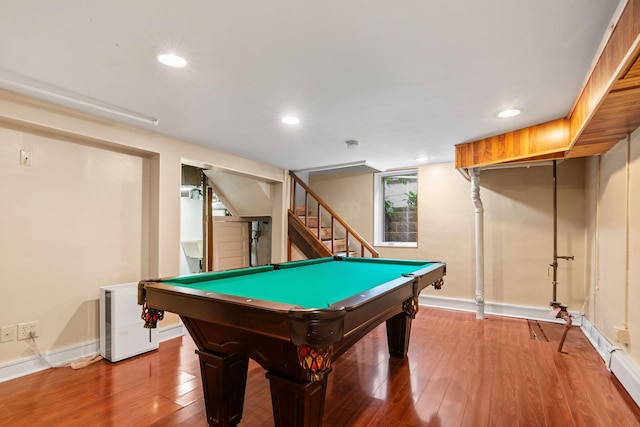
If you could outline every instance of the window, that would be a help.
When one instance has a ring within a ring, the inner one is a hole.
[[[417,169],[379,173],[375,174],[374,187],[374,245],[379,246],[417,247]]]

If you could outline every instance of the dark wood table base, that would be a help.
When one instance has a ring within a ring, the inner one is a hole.
[[[249,357],[240,354],[218,355],[202,350],[196,350],[200,360],[206,410],[209,425],[219,427],[235,426],[241,421],[243,409]],[[322,423],[328,379],[331,367],[317,379],[312,381],[296,381],[274,370],[269,370],[266,375],[270,382],[271,395],[275,427],[320,427]],[[403,359],[407,354],[409,345],[412,316],[402,312],[386,320],[387,338],[390,357]]]

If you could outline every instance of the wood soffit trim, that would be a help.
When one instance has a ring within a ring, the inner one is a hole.
[[[640,126],[640,0],[630,0],[618,20],[605,47],[591,72],[568,117],[494,136],[456,145],[455,168],[462,169],[537,161],[591,156],[605,153],[628,134]]]

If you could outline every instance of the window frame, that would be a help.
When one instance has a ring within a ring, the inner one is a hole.
[[[416,195],[418,192],[418,180],[419,176],[417,168],[408,168],[406,169],[375,173],[374,176],[374,228],[373,232],[374,238],[374,246],[387,247],[418,248],[418,234],[416,233],[416,242],[405,242],[385,241],[385,218],[384,195],[384,179],[392,176],[412,174],[416,174]],[[418,222],[418,208],[416,205],[416,231]]]

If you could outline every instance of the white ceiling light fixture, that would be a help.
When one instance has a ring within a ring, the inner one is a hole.
[[[282,124],[283,123],[289,125],[293,125],[298,124],[300,123],[300,119],[298,117],[292,116],[286,116],[281,119]]]
[[[176,68],[182,68],[187,65],[187,61],[183,58],[177,55],[170,53],[162,54],[157,57],[158,61],[168,66]]]
[[[4,69],[0,69],[0,87],[5,87],[10,89],[14,89],[23,94],[59,104],[69,107],[85,107],[85,109],[91,109],[126,118],[149,124],[155,126],[159,124],[159,120],[153,117],[139,113],[74,92],[33,79]]]
[[[425,157],[420,157],[415,159],[417,162],[422,163],[427,162],[429,159],[429,157],[423,156]]]
[[[503,118],[507,118],[514,117],[520,114],[522,110],[518,109],[505,109],[498,113],[498,117]]]

